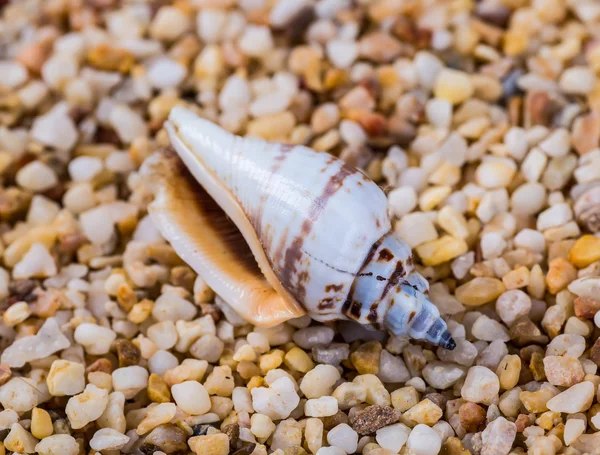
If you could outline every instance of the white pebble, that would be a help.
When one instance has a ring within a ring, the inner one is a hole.
[[[421,424],[417,424],[412,430],[406,443],[407,447],[416,455],[436,455],[440,451],[441,445],[441,439],[438,433],[427,425]]]
[[[352,454],[356,452],[358,443],[358,434],[348,424],[342,423],[331,429],[327,435],[327,442],[331,445],[343,449],[348,454]]]
[[[391,450],[393,452],[398,454],[407,441],[411,432],[410,428],[400,422],[377,430],[375,438],[378,444],[385,449]]]
[[[126,399],[131,399],[140,391],[148,386],[148,372],[145,368],[135,365],[133,366],[124,367],[116,369],[112,373],[112,380],[114,391],[122,392]]]
[[[108,390],[99,388],[92,384],[88,384],[82,394],[71,397],[67,403],[65,410],[72,428],[77,429],[82,428],[90,422],[94,421],[100,417],[108,405]]]
[[[388,203],[392,212],[396,217],[400,218],[414,210],[417,205],[417,194],[413,187],[405,186],[392,190],[388,195]]]
[[[274,48],[274,42],[269,28],[264,26],[248,25],[244,31],[238,42],[240,50],[245,54],[252,57],[264,57]]]
[[[496,232],[489,232],[482,235],[481,240],[481,249],[483,258],[487,260],[499,257],[507,246],[506,242],[500,233]]]
[[[120,449],[128,443],[130,439],[129,437],[111,428],[104,428],[95,432],[93,437],[89,442],[91,448],[97,451],[106,450],[116,450]]]
[[[596,75],[588,66],[575,66],[566,69],[562,74],[559,81],[559,87],[566,93],[570,94],[585,95],[591,92],[596,85],[597,80]]]
[[[546,239],[542,233],[532,229],[526,228],[522,230],[515,236],[514,241],[515,246],[529,250],[536,253],[544,253],[546,248]]]
[[[472,366],[469,370],[461,391],[461,395],[463,399],[477,403],[482,403],[486,404],[491,402],[498,394],[500,387],[499,380],[495,373],[483,366]]]
[[[80,156],[73,159],[69,162],[68,169],[71,179],[78,182],[91,180],[103,169],[104,165],[100,158],[87,156]]]
[[[320,398],[307,400],[304,407],[305,415],[311,417],[324,417],[331,416],[337,413],[338,409],[338,401],[333,397],[329,396],[325,396]]]
[[[109,351],[112,343],[116,338],[116,333],[111,329],[92,323],[82,323],[75,328],[74,338],[77,343],[83,346],[88,354],[95,355],[100,355],[107,354]]]
[[[559,203],[550,207],[539,214],[537,220],[536,229],[539,231],[544,231],[551,228],[563,225],[572,220],[572,213],[570,205],[567,203]]]
[[[147,75],[151,85],[155,88],[161,90],[178,87],[183,81],[187,74],[187,69],[180,63],[172,59],[165,57],[159,57],[154,59],[148,64]]]
[[[54,434],[43,439],[35,446],[35,450],[38,455],[78,455],[80,450],[79,444],[75,438],[68,434]]]
[[[141,115],[127,106],[119,103],[110,110],[109,118],[109,122],[123,143],[132,143],[135,139],[147,136],[147,126]]]
[[[202,415],[208,412],[211,407],[211,402],[208,393],[202,384],[196,381],[184,381],[183,383],[172,385],[171,392],[176,403],[183,411],[191,415]]]
[[[58,178],[52,169],[42,162],[36,160],[29,163],[22,167],[16,174],[16,182],[22,187],[29,190],[37,192],[43,192],[55,186],[58,182]]]
[[[269,387],[256,387],[251,390],[253,408],[258,412],[265,415],[274,420],[279,420],[288,418],[291,412],[298,406],[300,399],[296,391],[294,384],[290,378],[283,376],[271,383]]]
[[[26,279],[34,277],[39,277],[44,278],[53,276],[57,274],[57,268],[54,259],[44,244],[40,243],[34,243],[23,257],[13,268],[13,278],[18,279]]]
[[[327,40],[326,49],[328,59],[335,67],[344,69],[349,67],[354,63],[358,56],[359,50],[356,41],[337,39]]]
[[[78,137],[78,133],[76,125],[68,114],[68,105],[59,103],[47,113],[34,119],[31,131],[31,137],[45,145],[61,150],[70,151],[77,141]]]

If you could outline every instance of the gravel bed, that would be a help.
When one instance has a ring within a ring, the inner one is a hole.
[[[80,454],[313,455],[508,455],[598,454],[600,445],[600,337],[600,3],[595,0],[130,0],[0,0],[0,442],[0,454],[76,455]],[[163,122],[174,105],[185,105],[236,134],[311,146],[361,168],[386,190],[395,231],[414,249],[418,269],[431,283],[431,297],[447,320],[458,347],[452,351],[367,330],[350,322],[322,325],[303,317],[266,331],[241,321],[177,255],[154,227],[145,210],[152,197],[138,171],[145,158],[169,145]]]

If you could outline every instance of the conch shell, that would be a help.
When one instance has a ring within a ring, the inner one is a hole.
[[[154,155],[145,162],[142,171],[156,196],[148,210],[153,221],[178,254],[242,317],[255,325],[268,327],[307,314],[319,322],[348,319],[379,329],[387,329],[397,335],[407,335],[453,349],[455,344],[435,305],[428,298],[428,283],[414,268],[411,250],[393,231],[387,212],[387,198],[379,187],[362,173],[329,154],[317,152],[306,147],[271,143],[233,135],[183,107],[174,107],[165,126],[173,148]]]

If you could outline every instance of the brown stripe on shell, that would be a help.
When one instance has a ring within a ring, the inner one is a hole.
[[[292,293],[299,302],[303,301],[306,294],[305,284],[303,280],[298,279],[296,284],[292,283],[292,277],[297,270],[297,266],[303,255],[303,245],[305,240],[311,232],[313,226],[327,205],[332,196],[342,187],[346,178],[359,172],[347,166],[342,164],[340,168],[335,174],[330,177],[321,194],[313,200],[307,217],[302,223],[300,233],[294,239],[286,251],[283,266],[280,273],[280,279],[283,285],[290,291],[295,290]]]
[[[394,270],[390,276],[388,281],[379,300],[383,300],[389,291],[397,285],[402,277],[407,273],[404,266],[404,262],[401,258],[397,262]]]
[[[385,236],[383,236],[375,242],[370,249],[365,258],[356,276],[363,276],[362,272],[365,268],[370,263],[376,252],[382,243]],[[349,314],[350,307],[355,303],[353,300],[353,295],[355,290],[356,282],[356,278],[352,284],[349,292],[342,306],[342,314]],[[350,313],[351,317],[354,315]]]

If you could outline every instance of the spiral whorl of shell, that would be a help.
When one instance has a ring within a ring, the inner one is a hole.
[[[425,298],[401,297],[402,285],[408,286],[419,296],[428,290],[426,281],[413,271],[410,249],[391,230],[391,223],[387,214],[387,200],[381,189],[361,172],[345,165],[343,161],[324,153],[319,153],[306,147],[267,143],[260,140],[236,137],[182,107],[175,107],[166,125],[172,145],[193,177],[236,225],[268,282],[296,314],[302,307],[315,319],[323,321],[348,318],[381,328],[395,326],[394,330],[409,333],[414,320],[429,321],[428,327],[440,320],[438,310]],[[391,324],[385,320],[393,307],[402,308],[406,299],[414,304],[411,313]],[[221,296],[247,319],[253,320],[242,295]],[[199,251],[207,247],[200,245],[181,245],[175,250],[193,249]],[[220,283],[212,283],[205,278],[218,294]],[[270,324],[269,317],[263,314],[261,323]],[[419,332],[419,338],[432,338]],[[162,179],[163,184],[170,185],[169,179]],[[386,256],[385,249],[390,259],[381,261]]]

